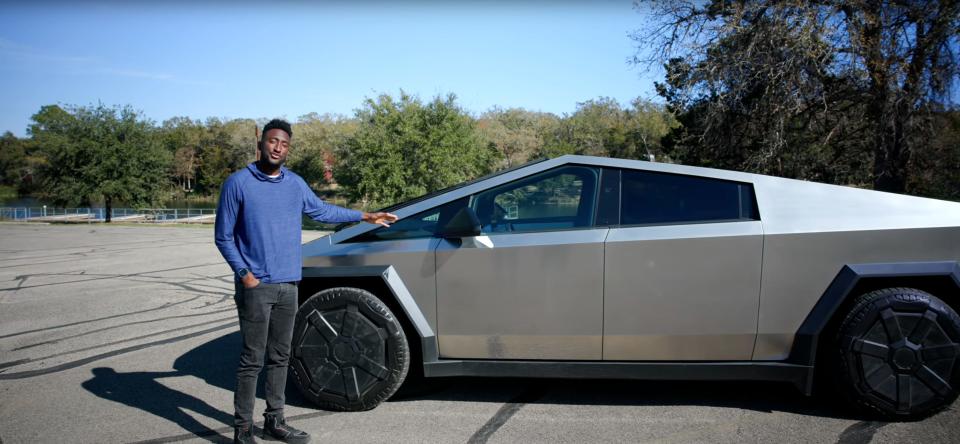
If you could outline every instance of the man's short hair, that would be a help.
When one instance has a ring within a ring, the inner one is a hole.
[[[279,129],[287,133],[288,137],[292,138],[292,129],[290,123],[284,120],[280,119],[273,119],[264,126],[261,135],[265,136],[268,131],[274,129]]]

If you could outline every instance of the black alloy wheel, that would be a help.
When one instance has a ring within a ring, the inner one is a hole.
[[[886,419],[899,420],[911,420],[926,417],[948,406],[957,397],[960,384],[960,319],[955,311],[941,300],[923,291],[909,288],[887,288],[862,295],[841,325],[838,338],[840,367],[836,375],[848,399]]]
[[[307,398],[322,408],[340,411],[359,411],[372,409],[395,393],[407,374],[410,357],[407,341],[399,321],[384,303],[370,292],[361,289],[343,287],[324,290],[312,296],[299,308],[293,333],[291,366],[294,383]]]

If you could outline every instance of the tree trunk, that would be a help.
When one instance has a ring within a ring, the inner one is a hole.
[[[906,116],[897,104],[899,99],[903,99],[899,93],[892,90],[896,79],[892,62],[883,52],[883,18],[878,4],[863,10],[864,16],[858,39],[864,50],[864,61],[870,79],[869,94],[869,103],[867,107],[867,117],[877,124],[874,140],[874,163],[873,170],[875,190],[899,193],[905,192],[906,174],[906,165],[909,154],[904,135],[904,124],[903,120]]]
[[[874,149],[874,190],[901,193],[906,192],[907,164],[910,156],[910,152],[906,137],[906,128],[909,118],[909,110],[905,110],[900,106],[895,105],[886,107],[880,116],[880,127],[876,138],[878,142]]]
[[[906,184],[906,168],[909,152],[905,139],[904,128],[906,117],[895,103],[898,98],[898,94],[887,90],[883,85],[878,85],[873,88],[872,104],[868,106],[869,116],[877,123],[877,127],[874,138],[874,160],[873,173],[875,190],[897,193],[904,193]]]
[[[897,193],[904,193],[906,182],[906,170],[898,165],[904,163],[901,158],[891,158],[887,151],[882,148],[876,150],[875,154],[874,183],[874,189],[878,191],[883,191]]]
[[[112,199],[108,197],[106,198],[105,199],[105,221],[106,223],[110,223],[112,218]]]

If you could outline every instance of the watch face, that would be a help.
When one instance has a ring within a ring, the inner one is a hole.
[[[238,270],[237,274],[239,278],[243,278],[247,275],[249,271],[246,269],[242,269]]]

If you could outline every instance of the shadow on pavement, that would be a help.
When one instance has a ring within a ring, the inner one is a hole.
[[[556,379],[484,378],[453,378],[425,379],[413,390],[402,390],[388,402],[408,402],[420,400],[538,404],[664,406],[708,406],[745,409],[762,412],[786,412],[821,417],[855,419],[821,399],[805,397],[788,384],[743,381],[735,382],[596,380]],[[229,426],[233,424],[232,405],[214,406],[192,395],[171,389],[157,380],[164,378],[188,376],[196,377],[213,386],[232,392],[235,387],[235,371],[240,349],[240,332],[234,332],[204,343],[177,358],[172,372],[142,372],[120,373],[111,368],[101,367],[93,369],[93,378],[83,383],[83,387],[97,396],[143,410],[174,422],[190,433],[209,439],[219,439],[221,435],[192,418],[187,411],[203,415]],[[287,405],[314,408],[289,381],[287,387]],[[263,378],[260,378],[257,397],[263,399]]]
[[[187,410],[209,417],[225,424],[232,424],[233,416],[191,395],[167,387],[157,380],[164,378],[184,376],[180,371],[164,372],[140,372],[118,373],[113,368],[97,367],[92,370],[94,377],[82,383],[83,387],[99,397],[140,409],[169,420],[200,437],[212,437],[218,434],[189,415]]]
[[[194,376],[213,386],[232,392],[235,388],[235,374],[241,343],[239,331],[209,341],[187,352],[176,359],[173,372],[137,372],[121,373],[105,366],[92,369],[93,378],[82,383],[83,387],[97,396],[148,412],[171,421],[199,437],[218,442],[223,439],[218,432],[196,421],[187,411],[206,416],[228,426],[233,426],[233,405],[212,406],[203,400],[191,395],[165,386],[159,380],[165,378]],[[309,407],[313,405],[300,396],[296,389],[288,383],[287,394],[287,405]],[[258,382],[258,398],[263,398],[263,377]]]
[[[806,397],[789,384],[751,381],[658,381],[504,378],[500,379],[464,377],[454,378],[425,379],[415,391],[407,393],[402,389],[389,402],[402,402],[424,400],[503,403],[518,399],[530,404],[657,406],[703,406],[744,409],[761,412],[784,412],[811,416],[844,419],[859,419],[837,405],[835,401],[818,397]]]
[[[535,391],[544,394],[532,403],[548,403],[578,405],[651,405],[674,406],[688,405],[739,408],[763,412],[777,411],[824,417],[854,419],[828,399],[806,397],[789,384],[781,383],[745,381],[652,381],[509,378],[463,378],[431,378],[423,380],[410,390],[404,386],[390,402],[398,402],[420,400],[441,400],[471,402],[505,402],[522,392]],[[214,386],[230,391],[234,390],[236,364],[240,348],[240,335],[236,332],[212,340],[184,354],[175,361],[174,366],[181,374],[195,376]],[[303,397],[292,383],[288,382],[286,393],[288,405],[310,408],[315,406]],[[263,398],[262,386],[263,378],[259,380],[258,397]]]
[[[205,343],[185,353],[175,360],[174,367],[180,374],[193,376],[203,380],[208,384],[231,392],[235,390],[237,365],[241,348],[241,338],[239,332],[233,332]],[[286,394],[286,404],[299,407],[314,407],[309,401],[302,397],[296,389],[288,379]],[[262,373],[258,381],[257,398],[264,399],[264,378]],[[232,411],[232,405],[223,407]],[[255,419],[258,417],[255,411]]]

